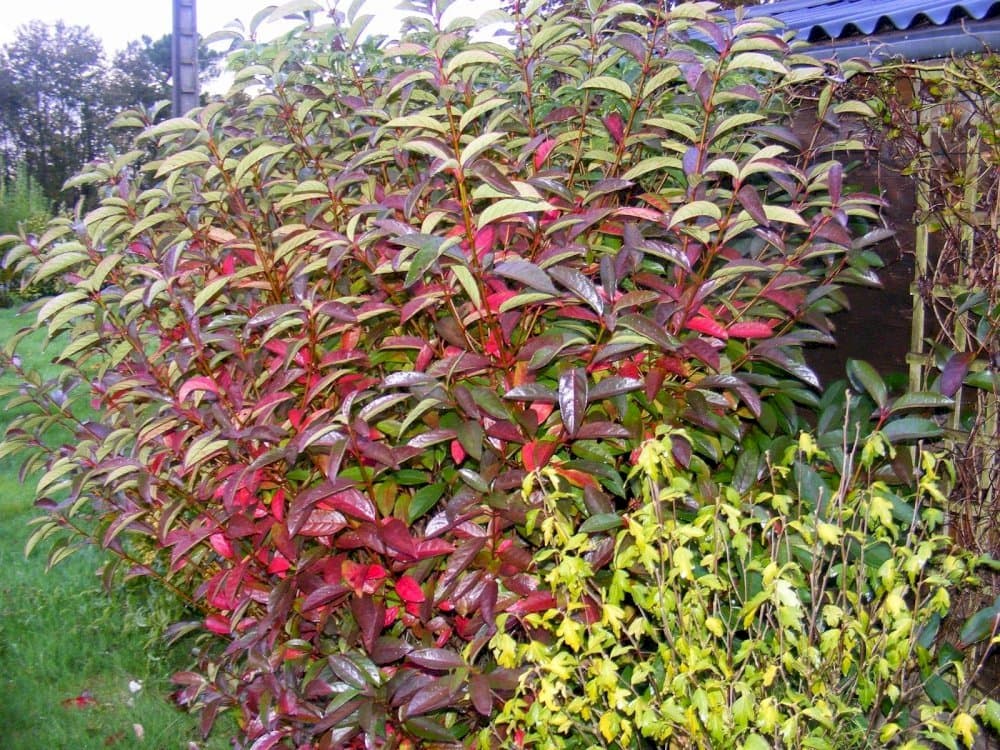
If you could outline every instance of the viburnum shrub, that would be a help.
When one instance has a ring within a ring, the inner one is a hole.
[[[80,538],[98,542],[119,557],[121,574],[154,576],[198,615],[176,629],[215,634],[198,668],[178,677],[181,701],[203,708],[206,730],[219,710],[236,708],[243,738],[256,749],[470,743],[517,686],[517,670],[497,665],[488,645],[499,625],[516,641],[529,637],[524,618],[556,603],[545,581],[543,502],[524,498],[521,485],[541,470],[576,490],[565,513],[592,527],[640,498],[627,479],[639,448],[658,428],[696,428],[697,439],[674,441],[676,460],[697,476],[693,497],[712,497],[718,467],[743,484],[767,469],[759,436],[798,430],[797,403],[816,403],[802,346],[831,340],[828,315],[841,307],[840,283],[871,279],[874,197],[849,191],[837,154],[858,144],[837,140],[836,113],[866,111],[859,102],[835,102],[842,72],[790,51],[773,21],[722,17],[711,3],[594,3],[542,16],[538,1],[513,14],[504,42],[472,41],[473,21],[443,18],[447,2],[417,2],[403,42],[359,41],[369,16],[347,16],[347,26],[300,27],[271,44],[239,43],[234,87],[224,98],[140,132],[131,151],[94,166],[74,181],[100,191],[100,205],[76,221],[56,220],[42,237],[20,239],[11,252],[37,260],[36,282],[60,276],[71,290],[36,307],[38,325],[63,338],[61,381],[23,386],[38,408],[13,424],[5,450],[27,449],[26,470],[42,469],[36,492],[47,513],[31,542],[55,536],[60,556]],[[798,123],[810,91],[824,104],[824,118]],[[595,566],[612,560],[615,545],[609,536],[595,553]],[[48,431],[56,422],[71,427],[72,440],[52,442]],[[73,405],[90,401],[98,416],[76,419]],[[134,112],[121,125],[142,125]]]

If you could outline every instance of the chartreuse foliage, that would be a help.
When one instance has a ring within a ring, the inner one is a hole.
[[[574,490],[565,522],[595,530],[618,521],[616,511],[646,503],[629,473],[638,450],[658,430],[674,430],[673,455],[690,479],[690,504],[716,507],[723,481],[742,497],[768,470],[768,441],[800,430],[797,404],[817,405],[802,345],[831,340],[828,316],[841,306],[840,283],[871,280],[868,222],[876,217],[875,198],[849,191],[836,153],[859,144],[833,141],[820,125],[791,130],[806,81],[829,109],[864,111],[859,103],[839,102],[826,65],[790,52],[772,21],[728,21],[709,3],[594,4],[543,16],[534,2],[510,20],[511,44],[470,41],[474,21],[444,17],[447,2],[421,1],[402,43],[358,42],[369,17],[350,12],[346,27],[299,28],[270,45],[243,42],[234,87],[227,97],[143,131],[132,150],[75,178],[100,192],[100,205],[77,222],[56,220],[40,238],[13,239],[12,256],[37,265],[34,280],[67,279],[70,290],[37,306],[38,326],[67,337],[59,382],[29,381],[21,400],[35,403],[10,429],[3,452],[24,449],[46,517],[31,544],[53,537],[57,559],[86,538],[115,553],[119,572],[159,579],[197,615],[175,629],[215,634],[199,667],[178,677],[182,701],[203,708],[206,728],[220,709],[238,712],[242,738],[256,749],[474,742],[518,684],[516,668],[488,646],[502,632],[517,644],[531,639],[528,615],[552,610],[549,507],[521,485],[539,473]],[[595,568],[628,554],[607,535],[595,553]],[[72,430],[72,440],[45,443],[55,423]],[[91,402],[101,417],[79,420],[75,406]]]
[[[17,232],[22,229],[27,233],[41,231],[52,216],[52,208],[40,186],[28,174],[25,164],[17,165],[13,179],[9,179],[6,174],[6,165],[0,159],[0,233],[5,234]],[[25,270],[31,267],[19,265],[14,257],[7,262],[0,263],[0,306],[9,306],[20,292],[36,293],[41,290],[22,290],[20,282]]]
[[[942,527],[949,466],[932,453],[921,452],[916,488],[901,491],[876,478],[879,467],[896,453],[883,430],[851,443],[836,461],[806,432],[772,452],[768,475],[744,492],[723,486],[714,503],[690,507],[694,476],[675,461],[674,443],[691,439],[684,431],[665,430],[643,446],[631,475],[642,485],[642,503],[622,517],[610,563],[602,570],[592,564],[603,542],[590,520],[579,524],[566,511],[561,479],[546,468],[524,490],[544,497],[546,517],[540,524],[546,543],[537,560],[549,570],[545,582],[562,606],[526,616],[525,624],[543,636],[519,644],[502,630],[490,642],[501,665],[528,664],[517,698],[508,702],[499,718],[523,747],[643,747],[745,748],[918,748],[971,746],[978,729],[975,714],[998,728],[1000,707],[994,700],[978,701],[965,690],[975,660],[937,639],[953,594],[975,584],[973,554],[956,549]]]

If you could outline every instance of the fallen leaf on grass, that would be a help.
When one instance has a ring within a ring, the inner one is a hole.
[[[97,701],[89,690],[85,690],[80,694],[74,697],[63,700],[61,703],[65,708],[71,708],[82,709],[92,707],[97,705]]]

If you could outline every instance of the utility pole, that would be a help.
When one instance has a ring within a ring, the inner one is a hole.
[[[199,104],[198,43],[196,16],[196,0],[173,0],[172,67],[173,92],[172,113],[174,117],[181,117]]]

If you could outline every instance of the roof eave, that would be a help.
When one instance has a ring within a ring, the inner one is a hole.
[[[927,60],[1000,50],[1000,19],[990,19],[969,25],[959,24],[906,30],[858,38],[849,38],[828,42],[813,43],[802,49],[812,56],[823,58],[833,57],[842,60],[859,57],[869,59],[875,62],[885,62],[893,59],[916,60]]]

